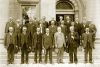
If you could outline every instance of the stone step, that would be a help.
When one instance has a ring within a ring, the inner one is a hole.
[[[21,60],[19,59],[15,59],[14,62],[14,64],[20,64],[21,62]],[[7,64],[7,60],[6,59],[4,60],[0,60],[0,64]],[[29,64],[35,64],[34,59],[29,59]],[[100,63],[100,60],[98,59],[93,59],[93,63]],[[84,63],[84,59],[78,59],[78,63]],[[64,64],[65,63],[68,63],[69,61],[69,59],[63,59]],[[53,63],[57,63],[57,59],[53,59]],[[42,60],[42,65],[44,62],[44,60]],[[48,62],[49,64],[49,59]]]

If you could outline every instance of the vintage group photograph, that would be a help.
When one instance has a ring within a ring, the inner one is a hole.
[[[99,67],[100,61],[100,0],[0,0],[0,67],[62,67],[60,66],[67,67]]]

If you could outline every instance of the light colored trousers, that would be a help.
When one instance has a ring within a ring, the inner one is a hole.
[[[59,63],[63,62],[63,59],[64,47],[60,47],[62,48],[56,48],[58,49],[57,58],[57,62]]]

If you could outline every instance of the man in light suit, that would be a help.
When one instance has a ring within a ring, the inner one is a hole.
[[[14,32],[14,28],[13,27],[9,27],[9,31],[8,29],[9,33],[6,33],[5,38],[5,42],[4,40],[5,45],[4,43],[6,50],[7,48],[8,57],[7,55],[8,63],[9,64],[13,64],[14,62],[14,52],[16,45],[16,36]]]
[[[51,65],[52,63],[52,49],[54,46],[54,39],[52,35],[50,34],[49,29],[50,28],[46,28],[46,32],[43,36],[42,40],[43,46],[46,51],[45,58],[45,63],[47,63],[47,58],[49,53],[49,58]]]
[[[66,46],[64,34],[61,32],[61,27],[59,27],[58,26],[57,31],[54,36],[55,41],[55,45],[57,49],[57,62],[59,63],[63,63],[63,55],[65,44]]]
[[[92,50],[94,46],[93,45],[93,34],[89,32],[91,30],[88,28],[86,28],[86,32],[82,34],[82,37],[83,47],[85,51],[85,63],[87,63],[88,61],[88,56],[89,54],[89,63],[92,63]]]

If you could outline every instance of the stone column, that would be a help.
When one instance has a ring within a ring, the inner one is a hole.
[[[0,0],[0,55],[1,53],[1,52],[5,52],[6,50],[5,51],[3,43],[4,39],[3,41],[4,37],[5,33],[4,35],[5,30],[5,26],[7,21],[8,21],[9,15],[9,0]]]
[[[0,0],[0,39],[4,38],[4,36],[5,26],[9,16],[9,0]]]
[[[56,0],[41,0],[41,19],[44,15],[47,19],[47,20],[51,20],[52,17],[54,17],[55,19],[56,15]]]
[[[86,15],[88,20],[92,20],[95,25],[96,25],[97,29],[97,38],[100,38],[100,0],[94,0],[96,1],[92,0],[86,0],[86,4],[87,2],[86,7]]]

